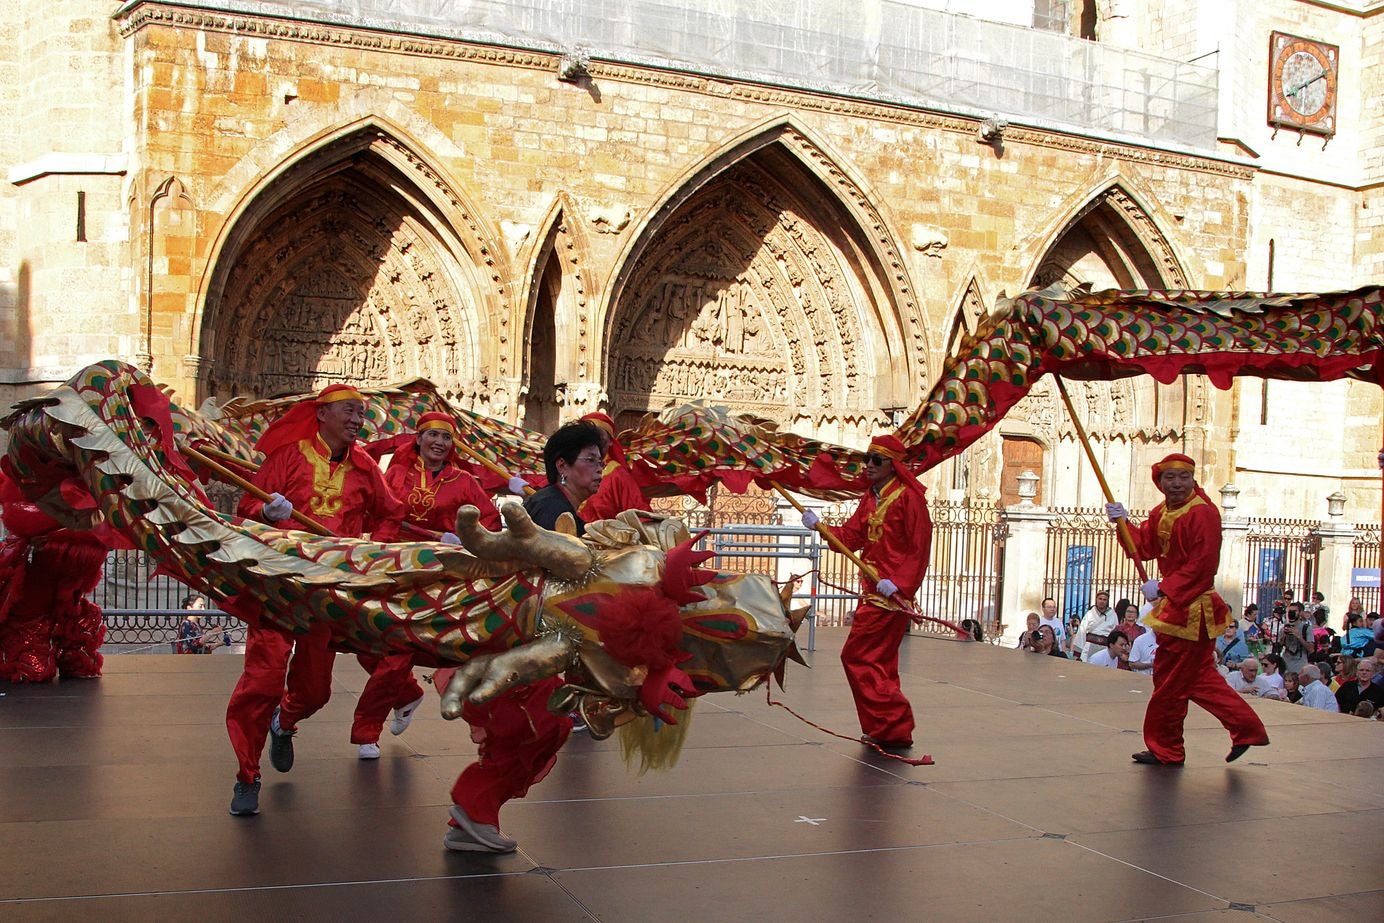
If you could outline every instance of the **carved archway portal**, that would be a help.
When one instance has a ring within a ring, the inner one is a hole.
[[[614,309],[607,390],[612,404],[628,418],[693,399],[706,399],[789,426],[824,428],[831,438],[861,439],[880,418],[880,387],[890,374],[876,318],[894,310],[879,301],[880,286],[851,231],[853,223],[818,180],[786,151],[770,145],[730,167],[689,198],[656,231]]]
[[[477,304],[456,244],[439,230],[443,223],[422,197],[409,197],[412,181],[384,159],[366,149],[334,163],[295,167],[260,194],[266,207],[248,212],[236,234],[239,245],[222,256],[220,298],[208,303],[200,350],[207,360],[206,392],[219,397],[313,391],[338,380],[369,387],[421,376],[435,381],[447,396],[470,406],[476,398]]]

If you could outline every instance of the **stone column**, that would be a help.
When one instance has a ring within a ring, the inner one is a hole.
[[[1326,604],[1330,607],[1329,625],[1333,628],[1338,628],[1351,596],[1351,575],[1354,564],[1354,543],[1358,534],[1346,524],[1336,520],[1321,521],[1310,536],[1318,545],[1319,551],[1317,559],[1316,588],[1324,594]]]
[[[1008,529],[1003,558],[1004,578],[999,612],[1004,628],[1002,644],[1012,647],[1025,629],[1025,617],[1028,611],[1040,612],[1044,593],[1047,532],[1055,514],[1027,500],[1005,508],[999,522]]]
[[[1222,519],[1222,541],[1216,583],[1216,588],[1229,607],[1234,618],[1239,618],[1246,603],[1244,582],[1246,567],[1247,541],[1249,522],[1247,518],[1226,512]]]

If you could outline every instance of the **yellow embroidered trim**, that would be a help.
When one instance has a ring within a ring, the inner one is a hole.
[[[1175,522],[1192,509],[1206,503],[1199,495],[1193,494],[1187,503],[1175,510],[1170,510],[1165,506],[1160,517],[1157,529],[1159,539],[1160,555],[1167,553],[1172,529]]]
[[[902,494],[905,488],[896,476],[881,492],[876,507],[869,517],[867,523],[867,537],[872,542],[878,541],[883,533],[885,519],[889,508]]]
[[[331,464],[329,451],[319,436],[299,443],[300,451],[312,467],[313,475],[312,494],[308,502],[308,511],[322,517],[333,517],[339,514],[344,502],[343,491],[345,475],[351,468],[349,458],[336,465]]]
[[[1195,641],[1200,639],[1204,621],[1208,637],[1214,638],[1224,630],[1225,624],[1217,621],[1214,604],[1214,591],[1208,591],[1195,598],[1188,608],[1187,626],[1170,624],[1161,618],[1161,613],[1170,601],[1165,597],[1159,599],[1152,610],[1141,619],[1141,623],[1160,633]]]

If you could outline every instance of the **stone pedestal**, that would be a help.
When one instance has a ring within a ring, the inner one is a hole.
[[[1315,588],[1322,592],[1331,611],[1330,626],[1339,629],[1340,617],[1346,610],[1351,594],[1351,574],[1354,563],[1354,543],[1358,534],[1346,524],[1336,521],[1322,521],[1310,535],[1320,548],[1317,561]]]
[[[1245,604],[1245,564],[1247,552],[1246,546],[1249,524],[1247,518],[1226,514],[1222,520],[1222,542],[1215,585],[1217,590],[1230,608],[1233,617],[1240,618]]]
[[[1005,508],[1000,521],[1008,530],[1004,551],[1004,579],[999,611],[1000,620],[1004,625],[1002,645],[1013,646],[1025,627],[1025,616],[1030,611],[1041,612],[1044,589],[1047,533],[1055,514],[1028,501]]]

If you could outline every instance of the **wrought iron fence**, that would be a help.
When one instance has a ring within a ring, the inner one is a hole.
[[[1115,526],[1108,521],[1102,508],[1055,508],[1050,511],[1054,516],[1047,530],[1045,558],[1044,596],[1055,599],[1064,622],[1073,616],[1080,617],[1093,605],[1095,593],[1102,590],[1110,591],[1112,603],[1122,598],[1137,600],[1141,581],[1136,566],[1121,546]],[[1151,578],[1157,576],[1156,561],[1144,564]]]
[[[172,651],[177,640],[178,628],[187,612],[183,610],[129,610],[109,609],[102,612],[106,630],[105,645],[137,645],[152,648],[151,652]],[[216,628],[227,644],[243,644],[245,640],[245,626],[240,620],[219,610],[199,610],[198,614],[205,634]]]
[[[1245,604],[1256,603],[1262,613],[1270,611],[1273,603],[1282,597],[1285,590],[1292,590],[1296,600],[1306,600],[1315,588],[1316,567],[1318,546],[1311,532],[1320,525],[1317,521],[1272,518],[1251,518],[1246,539],[1247,553],[1243,587]]]
[[[1380,524],[1357,524],[1353,525],[1357,533],[1353,548],[1353,568],[1379,571],[1381,565],[1380,556],[1381,528]],[[1381,612],[1381,587],[1377,584],[1372,587],[1352,587],[1350,595],[1360,599],[1365,612]]]

